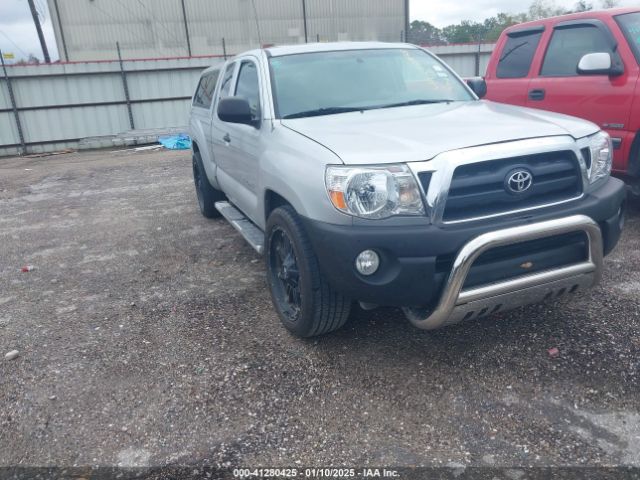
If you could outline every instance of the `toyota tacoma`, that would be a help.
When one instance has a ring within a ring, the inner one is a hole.
[[[206,218],[222,216],[265,258],[267,281],[275,308],[284,326],[295,335],[308,337],[332,331],[344,325],[354,302],[367,310],[381,305],[401,307],[410,321],[419,328],[432,329],[505,311],[521,305],[559,298],[593,286],[601,277],[604,256],[616,246],[623,225],[625,192],[623,182],[610,176],[613,144],[608,134],[592,123],[569,116],[481,100],[487,90],[483,79],[464,82],[432,53],[413,45],[376,43],[336,43],[272,47],[247,52],[203,71],[193,98],[190,125],[193,142],[193,172],[199,208]]]

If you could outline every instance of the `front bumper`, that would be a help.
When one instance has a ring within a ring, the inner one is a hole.
[[[429,225],[387,226],[365,225],[339,226],[303,219],[323,273],[335,289],[361,302],[388,306],[411,307],[416,322],[426,328],[446,323],[447,319],[422,323],[428,314],[445,305],[446,317],[456,320],[469,314],[459,307],[500,295],[510,295],[509,299],[504,298],[503,306],[516,306],[525,303],[514,298],[511,293],[532,288],[529,295],[546,297],[550,290],[538,286],[555,284],[554,291],[589,286],[597,281],[602,264],[598,259],[610,252],[618,242],[621,231],[620,215],[625,196],[624,183],[611,177],[603,186],[576,202],[503,218],[452,225]],[[570,258],[580,250],[580,242],[570,247],[560,244],[546,250],[514,255],[507,261],[473,265],[482,253],[495,247],[546,237],[565,239],[560,235],[576,231],[586,232],[585,246],[589,251],[583,260],[576,256],[571,264],[558,267],[553,261],[559,256]],[[354,259],[364,249],[375,249],[381,257],[381,268],[373,275],[365,278],[355,270]],[[530,259],[541,268],[514,278],[513,272]],[[464,255],[472,259],[462,262],[469,265],[452,288],[452,274]],[[486,288],[500,282],[500,278],[509,278],[501,291]],[[489,314],[494,307],[493,303],[473,310]],[[580,281],[564,287],[564,279],[581,276]],[[549,277],[549,272],[559,270],[561,274]]]
[[[433,329],[467,319],[507,310],[524,304],[533,303],[555,296],[560,296],[567,292],[574,292],[581,288],[589,288],[598,282],[601,276],[603,265],[603,247],[601,230],[596,222],[584,215],[575,215],[557,219],[494,231],[479,236],[467,243],[458,254],[446,282],[438,304],[433,310],[427,309],[405,308],[405,314],[415,326],[425,329]],[[532,274],[526,274],[509,279],[480,286],[463,289],[471,268],[481,255],[493,248],[563,234],[572,232],[584,232],[587,237],[587,254],[584,260],[573,264]]]

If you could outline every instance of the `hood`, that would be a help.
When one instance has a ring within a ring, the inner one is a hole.
[[[345,164],[369,164],[407,162],[428,160],[446,151],[495,143],[547,136],[569,135],[577,139],[597,132],[599,128],[594,124],[574,117],[538,110],[484,101],[471,101],[382,109],[325,116],[296,119],[282,119],[281,124],[323,145],[339,156]]]

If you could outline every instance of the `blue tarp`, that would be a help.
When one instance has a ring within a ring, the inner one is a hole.
[[[189,136],[184,134],[179,135],[163,136],[158,138],[159,143],[161,143],[165,148],[175,150],[183,150],[190,149],[192,144],[191,140]]]

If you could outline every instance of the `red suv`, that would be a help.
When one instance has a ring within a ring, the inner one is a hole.
[[[583,118],[594,122],[611,135],[614,149],[613,171],[626,178],[635,194],[640,194],[640,8],[628,8],[573,14],[520,24],[506,29],[500,37],[490,60],[486,74],[487,98],[496,101],[558,112]]]

